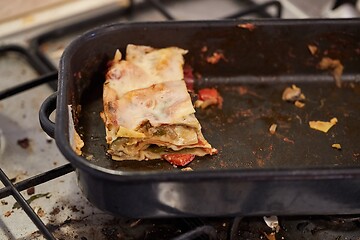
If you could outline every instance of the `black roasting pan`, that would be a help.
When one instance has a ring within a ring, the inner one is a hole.
[[[51,135],[54,131],[57,145],[63,154],[77,170],[78,184],[89,201],[102,210],[121,216],[146,218],[153,217],[227,216],[246,215],[360,214],[360,19],[338,20],[261,20],[247,21],[241,20],[181,22],[129,23],[104,26],[86,33],[74,41],[66,48],[60,63],[58,92],[45,101],[40,112],[40,120],[45,131]],[[102,110],[102,86],[107,65],[118,48],[123,52],[129,43],[158,47],[176,46],[189,50],[186,56],[186,64],[192,67],[195,80],[195,92],[200,88],[211,87],[217,88],[224,100],[222,110],[214,106],[202,110],[198,108],[196,115],[201,123],[203,132],[210,143],[220,151],[217,155],[198,158],[188,165],[194,171],[185,171],[162,160],[113,162],[105,153],[106,149],[104,127],[99,115]],[[303,109],[282,100],[282,91],[293,84],[300,88],[306,97]],[[325,57],[339,61],[344,68],[341,78],[342,86],[337,88],[331,69],[319,69],[319,62]],[[328,121],[335,116],[339,121],[326,133],[309,128],[309,121],[316,120]],[[72,124],[85,142],[82,156],[77,156],[71,147]],[[210,64],[206,59],[215,52],[224,54],[218,63]],[[48,115],[56,109],[56,123],[49,122]],[[268,129],[273,124],[277,124],[276,132],[272,135]],[[336,143],[341,144],[341,151],[331,146]],[[313,46],[314,53],[309,52],[309,46]],[[72,110],[69,115],[69,104]]]

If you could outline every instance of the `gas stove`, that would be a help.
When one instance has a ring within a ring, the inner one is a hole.
[[[323,1],[316,1],[321,7],[316,8],[311,2],[312,10],[308,10],[310,4],[304,6],[304,1],[265,1],[261,0],[247,1],[228,0],[224,1],[208,0],[186,1],[170,1],[148,0],[144,1],[104,1],[103,6],[87,6],[87,1],[78,1],[77,6],[56,5],[56,10],[50,9],[45,13],[34,13],[33,17],[40,19],[60,11],[50,22],[39,21],[24,27],[20,31],[10,28],[19,26],[19,18],[0,25],[0,79],[0,164],[1,168],[0,175],[3,184],[0,190],[0,239],[155,239],[293,239],[357,239],[360,235],[360,221],[358,216],[278,216],[279,228],[270,228],[262,216],[257,217],[168,219],[133,219],[114,217],[95,208],[84,198],[76,182],[76,175],[72,167],[59,151],[54,141],[43,132],[38,121],[38,111],[42,102],[56,89],[57,67],[61,55],[64,49],[76,36],[99,25],[117,22],[140,21],[191,20],[233,18],[273,18],[284,17],[288,18],[337,16],[340,12],[348,12],[350,18],[357,15],[356,3],[346,2],[347,10],[337,9],[338,13],[329,13],[331,6]],[[30,19],[28,14],[22,21]]]

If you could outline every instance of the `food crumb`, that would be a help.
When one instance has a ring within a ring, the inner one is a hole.
[[[35,187],[31,187],[27,189],[27,194],[30,195],[34,194],[35,192]]]
[[[294,105],[299,108],[303,108],[305,105],[306,104],[302,102],[297,100],[298,101],[295,101]]]
[[[40,206],[36,212],[39,217],[44,217],[45,216],[45,212]]]
[[[205,89],[200,89],[198,92],[198,100],[196,100],[194,105],[195,105],[196,108],[200,108],[204,109],[212,105],[217,105],[219,109],[221,109],[223,104],[223,99],[218,91],[214,88],[203,88]]]
[[[318,50],[317,46],[310,44],[309,43],[308,48],[310,52],[312,56],[313,54],[313,56],[316,55],[316,54]]]
[[[292,144],[296,143],[294,141],[286,137],[282,139],[284,140],[282,141],[287,142]]]
[[[74,212],[79,212],[80,210],[74,205],[70,207],[71,211]]]
[[[18,145],[24,149],[26,149],[30,146],[30,142],[28,138],[22,138],[24,139],[19,139],[17,142]]]
[[[334,148],[338,150],[341,150],[341,145],[336,143],[334,144],[332,144],[332,148]]]
[[[11,216],[11,215],[13,211],[7,211],[4,213],[4,217],[8,217]]]
[[[217,64],[221,59],[225,61],[227,61],[227,60],[222,52],[218,51],[214,51],[212,55],[207,57],[206,60],[207,63],[213,64]]]
[[[341,86],[341,78],[343,71],[344,67],[338,59],[332,59],[328,57],[323,57],[319,63],[318,66],[321,70],[329,70],[333,71],[331,72],[335,80],[336,86],[340,88]]]
[[[267,226],[269,227],[274,231],[279,232],[280,228],[279,222],[277,216],[271,216],[267,217],[263,217],[264,220]]]
[[[290,87],[288,87],[283,91],[282,98],[283,101],[294,102],[299,101],[303,101],[305,100],[305,96],[301,91],[301,89],[294,84]]]
[[[192,171],[194,170],[190,167],[184,167],[186,168],[182,168],[181,171]]]
[[[245,23],[243,24],[238,24],[237,27],[247,29],[250,31],[253,31],[256,27],[254,24],[250,23]]]
[[[309,124],[310,128],[327,133],[329,129],[333,126],[338,122],[337,118],[332,118],[329,122],[321,121],[309,121]]]
[[[1,200],[1,204],[4,205],[8,205],[8,202],[4,200]]]
[[[275,134],[277,128],[277,124],[272,124],[269,129],[269,130],[271,134]]]

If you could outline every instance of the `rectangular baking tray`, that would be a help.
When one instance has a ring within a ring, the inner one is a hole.
[[[117,215],[135,217],[268,215],[321,214],[351,214],[360,213],[360,105],[360,43],[359,20],[313,20],[284,20],[172,22],[114,24],[88,32],[72,43],[66,50],[60,63],[59,84],[55,130],[55,139],[60,149],[68,160],[77,168],[80,186],[90,202],[102,209]],[[197,110],[196,115],[201,124],[204,137],[219,151],[218,155],[198,157],[188,165],[194,171],[183,171],[162,160],[140,161],[114,161],[107,155],[104,126],[99,114],[102,110],[102,88],[108,63],[118,48],[124,53],[129,43],[150,46],[157,48],[176,46],[189,50],[184,61],[193,68],[195,79],[195,91],[207,87],[217,88],[224,100],[222,108],[212,107]],[[85,143],[82,156],[78,156],[70,149],[68,104],[72,106],[75,126]],[[337,87],[330,69],[320,70],[318,64],[325,57],[339,60],[344,67],[341,88]],[[294,104],[282,100],[282,91],[293,84],[301,89],[306,98],[304,108],[297,108]],[[326,133],[309,128],[309,121],[316,120],[328,121],[335,116],[339,121]],[[221,52],[224,56],[217,64],[209,64],[206,59],[215,52]],[[278,124],[275,134],[270,134],[269,129],[272,124]],[[334,143],[341,144],[342,150],[331,148]],[[316,54],[309,51],[309,45],[316,46]]]

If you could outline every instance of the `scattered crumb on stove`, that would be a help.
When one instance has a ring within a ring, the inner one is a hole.
[[[334,144],[332,144],[332,148],[334,148],[338,150],[341,150],[342,149],[340,144],[336,143]]]
[[[58,215],[56,214],[60,213],[60,208],[58,207],[56,207],[48,214],[53,215]]]
[[[39,217],[44,217],[45,215],[45,211],[40,207],[39,207],[36,212]]]
[[[14,183],[18,182],[26,178],[28,173],[25,171],[23,172],[18,173],[15,177],[14,177],[9,180],[13,183]]]
[[[181,171],[192,171],[194,170],[190,167],[184,167],[186,168],[182,168]]]
[[[57,162],[53,162],[53,164],[55,167],[58,163]]]
[[[275,134],[277,128],[277,124],[272,124],[269,129],[269,130],[271,134]]]
[[[27,189],[27,194],[30,195],[34,194],[35,192],[35,187],[31,187]]]
[[[18,145],[24,149],[27,149],[30,145],[30,140],[27,138],[22,138],[24,139],[19,139],[17,142]]]
[[[254,24],[250,23],[245,23],[243,24],[238,24],[237,27],[247,29],[250,31],[253,31],[256,27]]]
[[[321,121],[309,121],[309,124],[310,128],[327,133],[329,129],[335,125],[338,121],[337,118],[332,118],[329,122]]]
[[[80,210],[76,207],[78,206],[72,205],[74,206],[70,206],[71,211],[74,212],[79,212]]]
[[[12,211],[7,211],[4,213],[4,217],[7,217],[12,216],[10,215],[14,212]]]
[[[50,144],[51,143],[53,142],[53,139],[49,138],[45,140],[47,141],[46,142]]]
[[[314,45],[310,44],[309,43],[308,48],[310,52],[312,56],[313,54],[313,56],[316,55],[317,51],[318,51],[318,47]]]
[[[4,200],[1,200],[1,204],[4,205],[8,205],[8,202]]]
[[[319,69],[324,70],[331,70],[331,72],[335,80],[335,82],[337,87],[341,87],[341,78],[343,71],[344,67],[338,59],[332,59],[328,57],[323,57],[319,63],[318,66]]]

